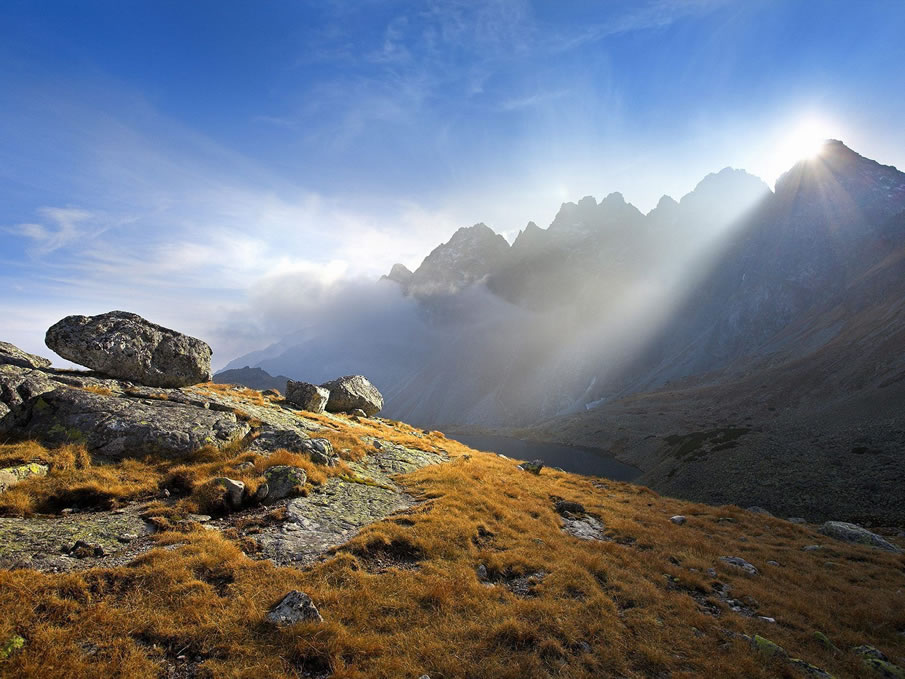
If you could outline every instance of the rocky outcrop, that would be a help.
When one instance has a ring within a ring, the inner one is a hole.
[[[242,438],[250,432],[250,426],[231,412],[223,412],[157,399],[140,399],[96,393],[80,389],[61,387],[38,396],[28,404],[28,421],[18,430],[21,435],[39,440],[47,444],[80,443],[92,452],[111,457],[134,456],[148,454],[175,457],[187,455],[205,446],[221,447]]]
[[[0,365],[11,365],[28,368],[46,368],[51,366],[51,360],[25,352],[9,343],[0,341]]]
[[[381,394],[363,375],[353,375],[339,378],[321,385],[321,387],[329,391],[329,398],[325,409],[330,412],[349,412],[356,409],[362,409],[369,417],[376,414],[382,409],[384,401]]]
[[[45,340],[47,346],[64,358],[109,376],[155,387],[183,387],[207,381],[211,378],[210,362],[212,351],[205,342],[152,323],[135,314],[119,311],[114,311],[96,316],[69,316],[54,324],[47,332]]]
[[[265,473],[267,492],[261,499],[273,501],[300,494],[307,480],[306,472],[301,468],[285,465],[277,465],[267,469]]]
[[[330,391],[326,388],[305,382],[288,380],[285,387],[287,401],[296,405],[305,410],[315,413],[323,413],[327,405],[330,395]]]
[[[851,523],[836,521],[827,521],[820,527],[819,532],[827,536],[841,541],[872,546],[887,551],[896,552],[900,552],[900,549],[880,536],[860,526]]]

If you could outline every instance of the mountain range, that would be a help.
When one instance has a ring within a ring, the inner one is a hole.
[[[678,202],[665,195],[646,216],[617,193],[563,204],[548,229],[529,222],[511,245],[483,223],[461,229],[430,253],[413,273],[399,263],[376,285],[398,301],[361,319],[347,319],[340,328],[305,328],[261,353],[240,357],[228,367],[249,365],[312,381],[347,372],[367,373],[386,396],[386,414],[424,426],[491,430],[601,448],[643,469],[642,484],[696,500],[762,505],[776,511],[812,513],[814,519],[843,515],[865,521],[903,520],[905,421],[905,173],[865,158],[833,139],[815,157],[799,162],[770,187],[743,170],[726,169],[706,177]]]

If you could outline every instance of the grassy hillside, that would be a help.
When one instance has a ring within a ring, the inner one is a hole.
[[[310,482],[322,483],[328,474],[345,474],[343,466],[326,469],[287,456],[204,451],[190,461],[130,460],[102,466],[74,447],[47,451],[34,443],[0,446],[3,464],[42,458],[52,466],[49,477],[22,482],[0,496],[0,507],[7,516],[59,511],[64,505],[98,512],[141,501],[158,527],[151,549],[120,566],[52,574],[23,569],[0,572],[0,647],[10,646],[0,671],[4,677],[232,677],[439,678],[823,676],[814,667],[838,677],[884,676],[851,648],[870,643],[896,664],[905,664],[905,556],[824,538],[807,527],[732,507],[715,507],[664,498],[646,488],[544,469],[539,476],[519,470],[515,461],[468,449],[436,432],[428,434],[388,420],[353,422],[342,416],[322,416],[334,446],[349,461],[367,454],[362,436],[370,434],[416,448],[444,451],[450,459],[397,479],[418,501],[414,506],[370,526],[307,570],[282,567],[255,558],[254,529],[207,530],[187,514],[204,510],[216,513],[218,498],[205,494],[206,481],[245,460],[245,481],[252,486],[267,465],[290,462],[308,466]],[[293,588],[309,594],[325,620],[277,628],[265,620],[268,610]],[[602,524],[602,539],[583,540],[562,531],[564,518]],[[720,558],[738,556],[758,568],[754,576]],[[258,520],[280,522],[279,505]],[[160,488],[174,488],[171,498],[160,499]],[[669,521],[679,513],[688,519],[683,525]]]

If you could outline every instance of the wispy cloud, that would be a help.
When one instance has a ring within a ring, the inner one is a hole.
[[[41,207],[37,212],[43,219],[43,223],[22,223],[9,228],[8,232],[28,239],[31,243],[28,249],[29,253],[36,256],[45,255],[75,242],[89,233],[88,223],[92,222],[95,218],[95,214],[86,210],[71,208]]]

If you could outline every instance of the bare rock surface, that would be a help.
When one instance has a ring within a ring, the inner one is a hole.
[[[47,346],[64,358],[110,376],[156,387],[181,387],[211,380],[210,358],[212,353],[209,346],[203,341],[152,323],[135,314],[121,311],[112,311],[98,316],[69,316],[54,324],[47,332],[45,340]]]
[[[312,563],[322,554],[354,537],[362,527],[413,505],[416,501],[398,486],[392,477],[429,465],[447,461],[445,454],[424,451],[382,441],[381,446],[361,462],[348,464],[355,474],[350,477],[332,477],[323,485],[312,490],[307,497],[292,499],[287,506],[287,519],[280,525],[267,527],[255,536],[261,550],[258,555],[279,564],[302,566]]]
[[[0,364],[5,364],[14,365],[27,368],[46,368],[51,366],[51,360],[25,352],[9,343],[0,341]]]
[[[865,545],[893,552],[902,552],[899,548],[878,535],[860,526],[851,523],[836,521],[827,521],[820,527],[819,532],[827,536],[841,541]]]
[[[356,375],[342,377],[323,384],[320,386],[329,391],[329,398],[325,409],[330,412],[349,412],[356,409],[361,409],[369,417],[377,414],[383,407],[384,402],[383,397],[373,384],[362,375]]]

